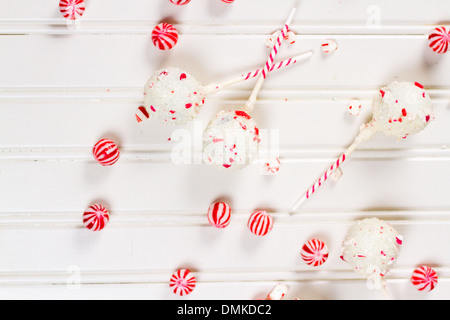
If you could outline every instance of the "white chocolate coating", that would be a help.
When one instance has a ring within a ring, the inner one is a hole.
[[[157,71],[152,78],[148,80],[144,88],[144,106],[151,118],[155,118],[169,123],[178,124],[183,124],[191,120],[197,116],[201,107],[205,101],[205,89],[192,75],[180,69],[171,67]]]
[[[433,113],[433,109],[430,96],[426,92],[420,84],[409,82],[394,82],[386,87],[382,88],[373,101],[373,118],[375,127],[387,135],[402,139],[408,136],[422,131],[430,122],[434,118]]]
[[[378,288],[381,286],[381,280],[394,264],[399,254],[402,242],[402,238],[392,226],[384,221],[374,218],[367,218],[356,222],[349,230],[342,244],[342,259],[351,265],[354,271],[362,275],[368,279],[368,285]]]
[[[281,300],[286,295],[288,291],[288,287],[286,284],[282,283],[278,283],[267,296],[267,300]]]
[[[206,163],[220,166],[226,168],[241,169],[252,163],[257,157],[259,144],[260,140],[259,135],[259,130],[256,123],[246,112],[239,110],[234,110],[230,111],[221,111],[216,116],[209,124],[204,133],[203,138],[203,158]]]

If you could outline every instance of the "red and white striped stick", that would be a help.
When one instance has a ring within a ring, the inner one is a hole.
[[[225,88],[236,84],[242,82],[255,78],[261,75],[264,69],[259,69],[246,73],[227,81],[220,84],[208,84],[205,88],[206,95],[213,94]],[[301,61],[308,59],[313,55],[313,51],[310,51],[303,53],[294,57],[284,60],[273,65],[269,70],[269,72],[275,71],[286,67],[291,66]]]
[[[373,124],[373,122],[369,122],[371,123],[366,124],[364,128],[356,138],[350,147],[334,162],[331,166],[301,197],[295,202],[291,208],[291,212],[295,212],[303,203],[311,197],[324,182],[328,179],[332,172],[341,166],[342,164],[357,147],[362,143],[370,139],[378,130]]]
[[[272,72],[273,70],[277,70],[283,67],[288,66],[297,62],[296,58],[301,58],[301,56],[297,56],[299,57],[296,57],[285,60],[273,65],[270,69],[269,72]],[[244,76],[244,80],[248,80],[248,79],[256,77],[262,73],[263,69],[259,69],[254,72],[251,72],[245,75],[242,75],[243,78]]]
[[[276,40],[275,43],[265,64],[259,79],[255,86],[249,99],[246,103],[244,109],[246,111],[249,113],[253,110],[256,102],[257,96],[262,87],[262,85],[268,74],[270,70],[275,63],[274,61],[277,54],[284,38],[287,33],[289,29],[289,25],[290,25],[293,19],[296,12],[296,8],[293,8],[280,33],[280,34]]]

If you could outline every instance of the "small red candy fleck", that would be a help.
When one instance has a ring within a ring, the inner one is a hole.
[[[425,87],[423,85],[417,82],[415,82],[415,85],[420,88],[422,89]]]
[[[402,109],[402,114],[405,118],[407,116],[407,112],[406,109]]]
[[[238,117],[239,116],[243,117],[247,119],[251,119],[251,118],[245,111],[237,110],[236,109],[235,113]]]

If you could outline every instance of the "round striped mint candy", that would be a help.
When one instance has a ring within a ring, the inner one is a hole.
[[[442,26],[434,29],[429,36],[429,45],[432,50],[437,53],[442,54],[446,53],[449,49],[450,39],[450,30],[446,29],[446,28]]]
[[[272,217],[264,210],[260,210],[262,211],[257,211],[252,214],[251,215],[248,221],[247,225],[250,231],[254,234],[260,236],[264,236],[266,235],[272,230],[274,222]]]
[[[83,223],[85,227],[93,231],[99,231],[103,229],[107,225],[109,221],[109,214],[106,208],[99,204],[94,204],[89,207],[83,214]]]
[[[194,289],[196,285],[196,279],[194,275],[187,269],[180,269],[174,273],[171,278],[169,283],[171,288],[173,288],[173,292],[181,296],[186,295],[192,292]]]
[[[173,48],[177,44],[178,40],[178,32],[174,26],[168,23],[160,23],[153,29],[151,37],[152,37],[152,41],[155,46],[156,47],[161,50],[169,50]]]
[[[223,202],[215,202],[209,207],[207,215],[209,223],[213,226],[217,228],[224,228],[228,226],[230,224],[231,212],[230,206],[227,203]]]
[[[96,143],[93,148],[93,155],[97,162],[104,166],[109,166],[114,164],[118,161],[120,154],[119,150],[117,146],[113,141],[106,139],[102,139]]]
[[[172,3],[176,5],[184,5],[188,4],[191,0],[168,0]]]
[[[427,266],[422,266],[420,267],[415,269],[412,275],[411,279],[411,283],[415,286],[417,290],[422,291],[428,292],[432,291],[435,287],[438,281],[438,277],[436,271],[431,268]]]
[[[301,256],[304,261],[309,265],[316,267],[322,265],[328,258],[329,251],[327,247],[323,241],[316,239],[311,239],[303,245],[301,252]]]
[[[84,14],[85,8],[85,4],[84,0],[61,0],[59,3],[59,7],[60,11],[64,18],[71,20],[75,20],[79,18]]]

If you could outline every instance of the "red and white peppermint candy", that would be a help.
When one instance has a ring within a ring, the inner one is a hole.
[[[120,154],[119,150],[117,146],[113,141],[106,139],[102,139],[96,143],[93,148],[93,155],[97,162],[104,166],[109,166],[114,164],[118,161]]]
[[[322,265],[328,258],[329,251],[327,247],[323,241],[316,239],[311,239],[303,245],[301,252],[301,256],[304,261],[309,265],[316,267]]]
[[[446,53],[449,49],[450,39],[450,30],[446,29],[446,28],[442,26],[434,29],[429,36],[429,45],[432,50],[437,53],[442,54]]]
[[[411,279],[411,283],[415,286],[417,290],[422,291],[430,292],[434,289],[438,281],[438,277],[436,271],[431,268],[427,266],[422,266],[420,267],[415,269],[412,275]]]
[[[181,296],[186,295],[190,293],[194,290],[196,283],[196,279],[194,275],[187,269],[180,269],[173,274],[170,280],[170,287],[173,288],[173,292]]]
[[[178,40],[178,32],[174,26],[168,23],[159,23],[154,29],[151,36],[153,44],[160,50],[169,50],[173,48],[177,44]]]
[[[109,214],[106,208],[99,204],[94,204],[89,207],[83,214],[83,223],[85,227],[93,231],[99,231],[103,229],[107,225],[109,221]]]
[[[84,0],[61,0],[59,3],[59,7],[60,11],[64,18],[68,19],[69,20],[75,20],[79,18],[84,14],[85,8],[85,4]]]
[[[207,215],[209,223],[213,226],[217,228],[223,228],[227,227],[230,223],[231,215],[231,211],[230,207],[227,203],[223,202],[215,202],[209,207]]]
[[[266,235],[272,230],[274,222],[272,217],[264,210],[260,210],[262,211],[257,211],[251,214],[250,218],[249,218],[247,226],[252,233],[258,236],[264,236]]]
[[[172,3],[176,5],[184,5],[188,4],[191,0],[168,0]]]

